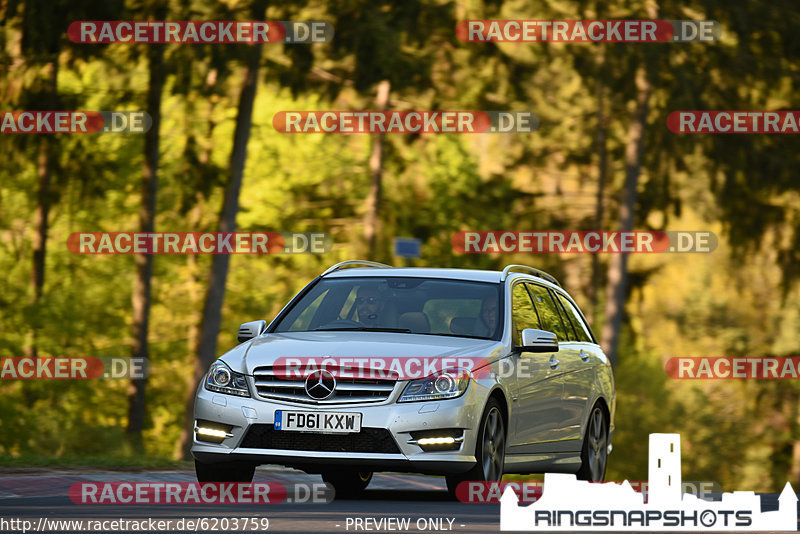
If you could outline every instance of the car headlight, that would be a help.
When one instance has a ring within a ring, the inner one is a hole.
[[[460,368],[456,369],[445,370],[429,377],[412,381],[407,385],[397,402],[406,402],[425,401],[449,399],[459,397],[465,393],[470,382],[471,374],[469,370]]]
[[[234,372],[223,362],[218,360],[211,365],[207,374],[205,381],[205,388],[210,391],[246,397],[250,396],[249,389],[246,380],[245,375]]]

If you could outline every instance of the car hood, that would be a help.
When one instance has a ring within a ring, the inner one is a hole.
[[[503,344],[497,341],[445,336],[374,332],[300,332],[267,334],[242,344],[223,355],[221,359],[235,371],[251,374],[256,367],[273,364],[280,358],[312,358],[317,359],[325,357],[342,358],[481,358],[490,363],[498,359],[503,353]]]

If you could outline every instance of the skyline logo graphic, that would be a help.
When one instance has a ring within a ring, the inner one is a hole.
[[[689,531],[704,532],[733,531],[795,531],[797,527],[797,497],[788,481],[779,497],[779,510],[762,512],[760,496],[751,491],[738,491],[723,494],[721,501],[705,501],[694,495],[682,493],[680,439],[680,434],[650,434],[649,447],[649,501],[645,504],[642,495],[634,490],[627,480],[621,484],[578,481],[574,474],[545,474],[543,494],[535,503],[527,506],[520,506],[517,496],[511,487],[506,488],[501,499],[500,530],[505,531],[584,531],[593,530],[616,531]]]

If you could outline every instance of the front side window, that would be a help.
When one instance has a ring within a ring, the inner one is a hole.
[[[548,289],[536,284],[526,283],[541,321],[542,329],[556,334],[558,341],[567,341],[567,336],[558,310],[554,302]]]
[[[501,284],[457,280],[410,277],[349,277],[322,279],[295,303],[273,328],[273,332],[321,331],[345,330],[386,331],[407,333],[470,337],[486,339],[499,339],[502,333]]]
[[[527,328],[540,329],[540,322],[535,309],[532,304],[530,296],[523,283],[517,283],[512,290],[512,316],[513,322],[512,341],[515,346],[521,346],[521,331]]]

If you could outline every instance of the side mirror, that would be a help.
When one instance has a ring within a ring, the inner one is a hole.
[[[559,347],[556,334],[552,332],[536,329],[529,329],[522,330],[521,337],[522,344],[518,349],[523,352],[546,353],[559,352]]]
[[[243,342],[256,337],[262,333],[263,333],[267,325],[265,320],[261,320],[243,323],[239,328],[238,335],[238,341]]]

